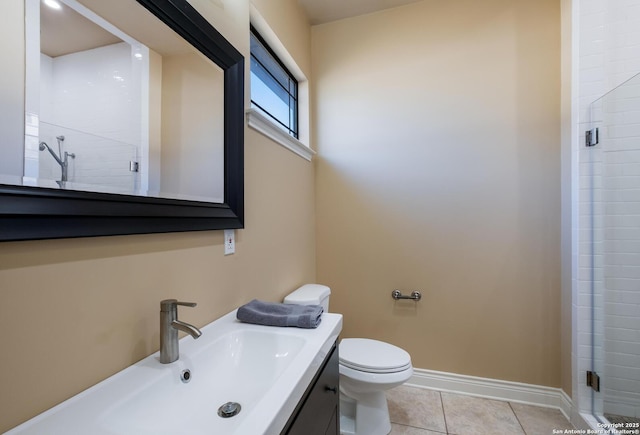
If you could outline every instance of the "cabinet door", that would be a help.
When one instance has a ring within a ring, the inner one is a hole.
[[[338,352],[336,347],[332,352],[320,374],[305,400],[287,434],[290,435],[339,435],[339,379]]]

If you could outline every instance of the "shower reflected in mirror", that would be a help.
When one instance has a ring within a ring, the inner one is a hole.
[[[43,0],[26,0],[26,45],[24,174],[22,184],[44,187],[218,203],[224,202],[224,74],[222,69],[139,5],[128,1],[64,0],[48,3]]]

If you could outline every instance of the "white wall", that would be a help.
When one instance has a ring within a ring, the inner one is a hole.
[[[140,139],[140,98],[140,78],[136,77],[130,45],[125,42],[119,43],[58,57],[53,60],[53,79],[54,87],[51,93],[54,111],[52,118],[42,120],[126,143],[137,143]]]

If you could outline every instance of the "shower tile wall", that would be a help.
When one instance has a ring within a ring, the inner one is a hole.
[[[141,136],[140,75],[133,71],[131,47],[125,42],[53,58],[41,55],[40,138],[56,149],[56,136],[65,135],[64,150],[77,154],[69,164],[69,180],[77,183],[106,185],[127,190],[135,183],[136,174],[129,171],[129,161],[136,159],[137,147]],[[60,170],[53,160],[45,157],[40,159],[40,175],[54,179],[59,178]]]
[[[629,263],[637,260],[640,251],[628,251],[631,247],[625,244],[623,255],[611,255],[611,250],[619,243],[620,231],[629,231],[630,219],[625,213],[638,213],[637,202],[611,203],[612,197],[608,192],[605,200],[604,189],[625,186],[634,181],[631,173],[629,179],[615,175],[620,171],[629,171],[629,167],[619,163],[619,158],[638,160],[637,151],[628,151],[634,155],[624,155],[617,152],[603,153],[602,149],[587,149],[584,145],[584,131],[590,128],[589,120],[602,117],[602,113],[590,113],[590,104],[640,71],[640,0],[609,1],[605,0],[579,0],[577,4],[579,19],[577,33],[579,38],[578,61],[579,88],[577,98],[579,109],[577,150],[578,172],[573,178],[578,180],[579,189],[578,226],[578,264],[577,295],[574,299],[574,310],[578,317],[578,333],[577,354],[578,360],[577,391],[578,397],[574,397],[581,411],[591,412],[591,390],[584,385],[584,372],[591,369],[591,280],[593,275],[595,283],[596,307],[603,307],[595,315],[596,355],[603,355],[601,347],[604,336],[608,340],[604,350],[609,353],[604,359],[596,357],[596,368],[602,370],[606,360],[604,376],[607,387],[613,390],[617,386],[624,387],[625,382],[640,383],[639,370],[629,370],[630,367],[639,367],[640,349],[615,341],[609,342],[611,335],[623,333],[620,337],[634,336],[637,345],[640,332],[628,327],[631,318],[626,316],[630,301],[638,297],[628,294],[608,293],[603,301],[603,285],[634,285],[639,289],[638,282],[610,280],[611,274],[621,272],[640,279],[640,269],[633,269]],[[590,217],[592,211],[598,224],[602,223],[606,230],[595,232],[595,254],[595,266],[592,276]],[[640,135],[640,125],[631,125],[610,133],[628,136]],[[620,377],[611,376],[612,371],[623,367],[618,373],[626,373],[630,378],[623,382]],[[603,221],[605,206],[608,214],[613,204],[617,214]],[[594,412],[603,413],[603,402],[596,400]],[[629,357],[637,363],[628,367]],[[617,303],[622,297],[628,303]],[[625,330],[614,330],[616,325]],[[593,197],[589,192],[593,186]],[[640,162],[633,167],[640,167]],[[619,367],[614,367],[617,360]]]
[[[579,96],[580,122],[589,122],[589,116],[588,110],[590,103],[601,97],[605,93],[627,80],[640,71],[640,0],[621,0],[617,1],[601,0],[579,0]]]

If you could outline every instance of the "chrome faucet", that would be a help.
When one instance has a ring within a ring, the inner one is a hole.
[[[61,135],[56,137],[58,148],[59,154],[58,154],[48,146],[46,142],[43,141],[39,143],[39,150],[43,151],[46,149],[60,166],[61,168],[61,180],[56,182],[60,185],[60,187],[64,188],[66,183],[68,180],[68,169],[69,165],[68,158],[76,159],[75,153],[64,152],[64,158],[62,158],[62,143],[65,139],[65,136]]]
[[[190,307],[194,307],[198,304],[187,302],[180,302],[175,299],[167,299],[161,301],[160,322],[160,362],[164,364],[171,363],[179,359],[178,330],[188,333],[195,339],[199,338],[202,334],[200,330],[194,326],[178,320],[177,317],[177,305]]]

